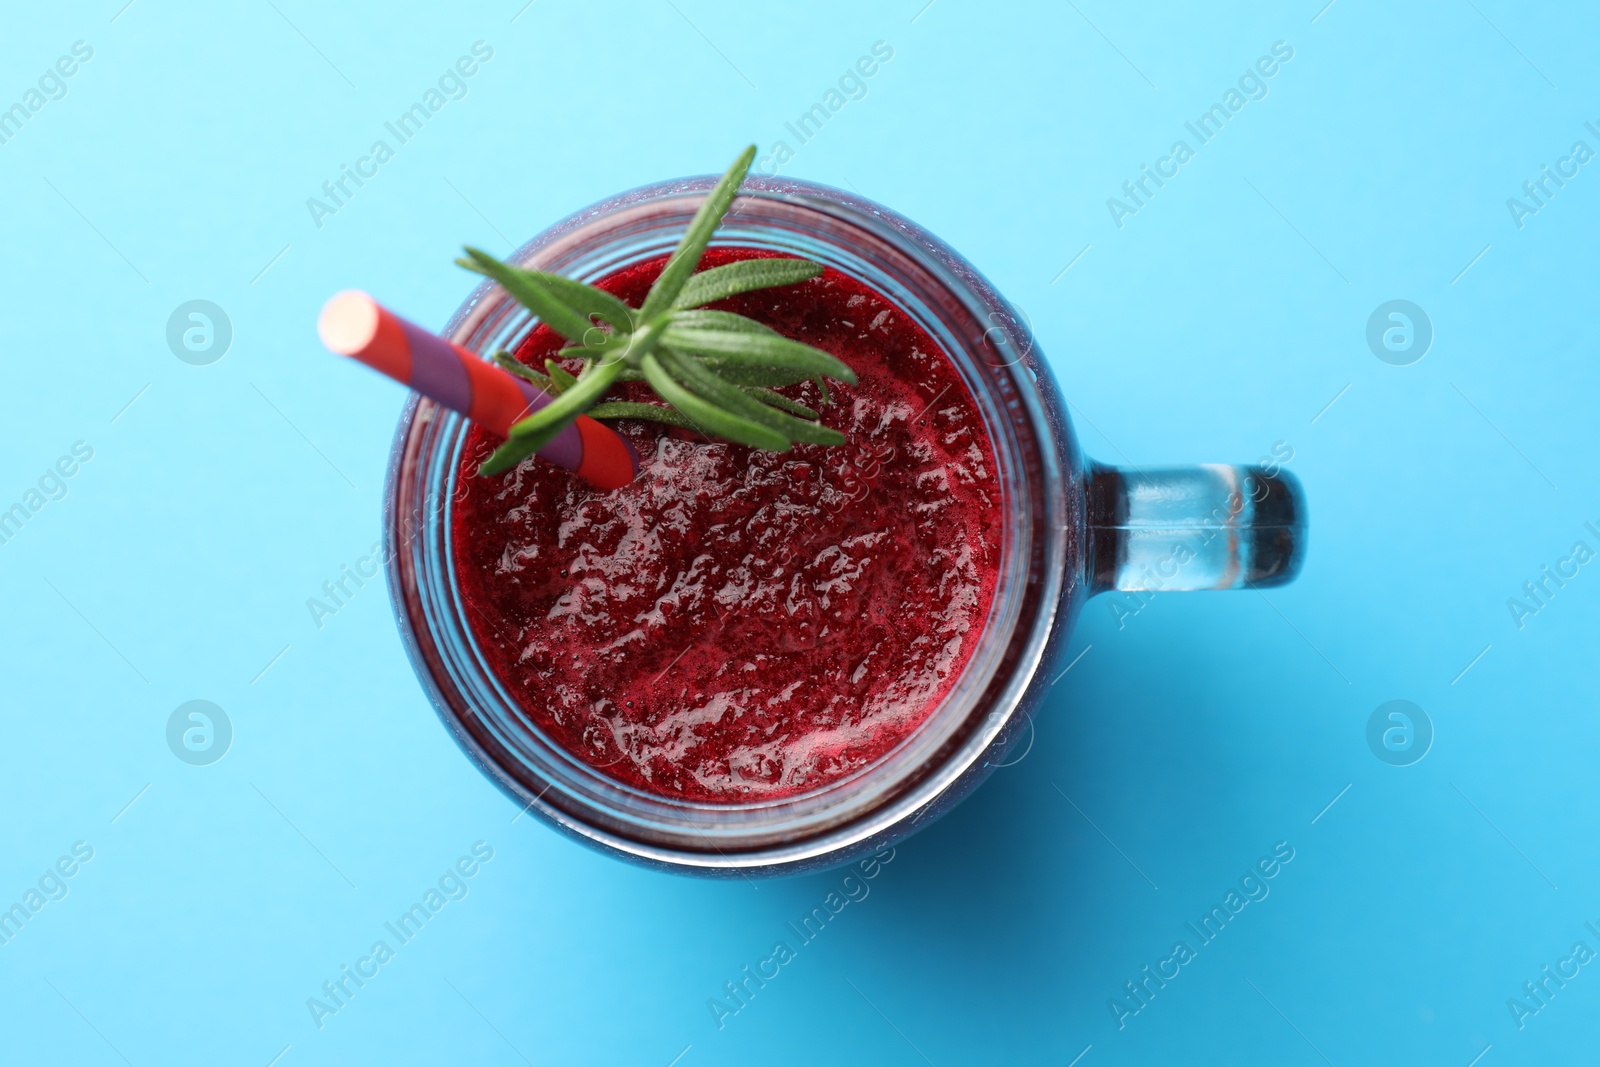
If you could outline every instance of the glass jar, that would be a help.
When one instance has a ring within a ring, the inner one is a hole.
[[[791,179],[752,177],[712,243],[760,248],[814,260],[853,276],[891,300],[940,344],[972,394],[992,440],[1002,512],[998,579],[987,621],[961,677],[921,726],[884,757],[849,776],[799,795],[745,803],[706,803],[659,796],[619,783],[552,742],[493,674],[468,625],[450,552],[453,495],[467,423],[461,416],[415,394],[403,412],[392,449],[385,502],[386,570],[397,619],[414,667],[446,727],[477,766],[521,807],[581,841],[647,865],[711,875],[785,874],[833,866],[896,842],[959,802],[1005,759],[1027,713],[1041,700],[1074,620],[1089,596],[1110,589],[1191,589],[1273,585],[1293,577],[1303,553],[1305,512],[1298,486],[1287,473],[1219,466],[1130,471],[1093,464],[1079,450],[1056,385],[1023,320],[972,266],[932,235],[883,207],[837,190]],[[591,281],[672,250],[714,179],[707,177],[655,184],[603,201],[553,226],[509,257],[514,264]],[[450,339],[481,356],[514,343],[530,328],[530,315],[496,285],[485,282],[458,311],[445,332]]]

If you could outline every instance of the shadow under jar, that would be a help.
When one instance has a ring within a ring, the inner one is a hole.
[[[834,866],[894,843],[953,807],[985,778],[1026,731],[1018,726],[1042,697],[1074,619],[1089,596],[1109,589],[1219,589],[1280,584],[1297,572],[1304,547],[1305,507],[1297,484],[1285,473],[1249,467],[1203,466],[1127,472],[1086,461],[1078,448],[1061,397],[1024,321],[977,272],[937,238],[877,204],[825,187],[787,179],[751,178],[716,235],[712,249],[798,256],[816,261],[887,300],[941,351],[987,433],[987,608],[963,639],[960,665],[906,735],[864,764],[798,789],[711,798],[629,781],[562,743],[524,689],[496,672],[506,661],[475,634],[455,543],[459,502],[475,489],[463,453],[474,431],[461,416],[414,395],[403,413],[392,450],[385,505],[386,559],[397,618],[413,664],[442,719],[465,752],[519,806],[588,844],[649,865],[708,875],[786,874]],[[715,179],[697,178],[648,186],[602,202],[555,225],[510,257],[518,265],[597,282],[670,253]],[[527,312],[499,288],[485,282],[455,315],[445,334],[479,355],[524,343],[533,324]],[[838,407],[823,409],[823,422],[836,425]]]

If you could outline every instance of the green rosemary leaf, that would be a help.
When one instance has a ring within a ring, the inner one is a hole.
[[[542,435],[549,430],[540,447],[593,403],[608,389],[623,368],[621,360],[589,365],[575,383],[549,404],[510,427],[511,439],[525,438]]]
[[[687,280],[671,307],[679,309],[695,308],[739,293],[798,283],[820,275],[825,269],[823,265],[808,260],[783,258],[763,258],[737,262],[695,273]]]
[[[684,329],[713,329],[737,333],[753,333],[778,335],[776,331],[750,318],[730,312],[705,309],[691,309],[672,312],[668,320],[668,325]]]
[[[508,470],[546,445],[609,388],[623,367],[622,361],[618,359],[610,362],[590,365],[571,387],[543,408],[512,426],[510,436],[479,468],[479,475],[493,475]]]
[[[578,379],[563,368],[552,359],[546,359],[545,364],[546,371],[550,378],[557,386],[559,391],[563,392],[577,384]]]
[[[616,331],[626,333],[634,328],[633,309],[612,294],[591,285],[556,274],[506,266],[511,269],[544,283],[563,303],[586,318],[598,317],[613,327]],[[472,259],[457,259],[456,263],[464,268],[489,277],[495,277],[485,266]]]
[[[600,358],[590,351],[580,348],[563,348],[556,353],[555,358],[561,360],[572,358],[580,358],[590,360]],[[617,381],[640,381],[644,380],[642,373],[635,369],[624,364],[624,368],[617,377]]]
[[[816,420],[820,418],[819,414],[811,409],[771,389],[759,387],[739,386],[748,394],[762,402],[805,419]]]
[[[480,466],[477,473],[481,476],[490,476],[497,475],[513,468],[524,459],[532,455],[545,445],[549,440],[540,441],[529,437],[522,438],[510,438],[499,446]]]
[[[719,377],[693,358],[668,350],[661,354],[661,362],[672,375],[699,395],[731,415],[765,427],[783,435],[788,441],[830,445],[845,443],[845,436],[830,428],[802,421],[761,402]]]
[[[659,350],[673,351],[698,360],[725,380],[736,385],[781,388],[798,384],[812,379],[814,373],[810,370],[774,366],[762,359],[751,359],[738,356],[699,356],[686,350],[664,345]]]
[[[590,361],[621,356],[626,357],[630,347],[624,347],[619,350],[604,351],[580,346],[574,346],[561,349],[554,355],[557,360],[576,358]],[[643,381],[645,376],[633,366],[626,365],[617,380],[622,381]]]
[[[510,353],[502,349],[495,352],[492,358],[494,363],[509,372],[533,384],[551,396],[559,395],[560,390],[551,379],[516,360]]]
[[[708,195],[694,216],[687,231],[648,293],[639,313],[639,320],[647,322],[673,305],[701,258],[715,230],[730,207],[756,153],[756,146],[750,145],[739,156]]]
[[[511,296],[535,314],[560,335],[573,341],[603,348],[611,336],[597,329],[586,313],[571,306],[548,285],[540,275],[506,264],[479,250],[467,246],[466,251],[471,260],[456,260],[459,264],[488,276],[501,284]]]
[[[659,422],[687,429],[698,430],[697,426],[679,412],[671,408],[655,404],[618,401],[606,401],[591,407],[585,414],[596,419],[634,419]]]
[[[764,359],[751,359],[737,354],[726,358],[718,353],[703,356],[702,362],[730,382],[740,385],[779,387],[793,385],[810,379],[815,373],[814,369],[781,366]],[[703,309],[673,311],[666,322],[668,327],[680,329],[708,329],[730,334],[757,334],[780,337],[776,331],[752,319],[729,312]]]
[[[776,334],[743,333],[677,327],[669,323],[662,337],[662,343],[678,349],[684,349],[729,359],[763,363],[770,366],[806,370],[806,376],[823,375],[854,385],[856,377],[853,371],[835,357],[821,350]]]
[[[569,419],[564,422],[554,422],[537,431],[520,435],[514,434],[498,447],[480,466],[478,472],[481,477],[499,474],[514,467],[524,459],[540,450],[565,428]]]
[[[542,272],[527,271],[532,275],[543,281],[562,301],[587,317],[598,317],[613,327],[615,331],[622,333],[631,332],[634,328],[634,311],[624,302],[612,294],[591,285],[558,275]]]
[[[789,451],[790,441],[778,432],[728,413],[692,393],[672,377],[657,358],[657,353],[649,353],[641,360],[641,369],[655,391],[685,415],[702,431],[741,444],[777,452]]]
[[[619,349],[598,349],[582,346],[568,346],[557,351],[554,358],[561,360],[576,358],[591,361],[627,355],[628,348],[624,346]],[[643,375],[634,368],[626,366],[617,379],[621,381],[643,381]]]

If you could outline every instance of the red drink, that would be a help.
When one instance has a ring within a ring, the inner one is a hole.
[[[474,428],[462,452],[451,547],[470,626],[494,673],[531,720],[559,746],[621,782],[664,797],[725,803],[782,798],[831,783],[873,763],[912,733],[952,687],[977,642],[995,589],[1001,520],[991,444],[970,393],[935,342],[885,297],[833,269],[811,282],[738,296],[718,304],[836,355],[856,370],[857,386],[834,385],[826,408],[814,383],[786,390],[850,439],[839,447],[799,445],[784,455],[758,451],[640,422],[617,422],[642,456],[639,479],[621,490],[604,493],[539,460],[497,479],[474,473],[498,440]],[[636,307],[665,261],[657,258],[597,283]],[[563,343],[542,325],[517,350],[522,361],[539,368]],[[701,268],[762,254],[751,250],[712,249]]]

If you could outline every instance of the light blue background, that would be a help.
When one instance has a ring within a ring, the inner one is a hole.
[[[0,104],[11,104],[77,39],[95,56],[0,152],[5,375],[0,507],[11,505],[79,439],[95,456],[0,552],[1,904],[17,899],[78,839],[94,857],[0,954],[0,1023],[7,1060],[82,1064],[603,1063],[1077,1063],[1492,1064],[1571,1061],[1593,1048],[1600,969],[1585,968],[1519,1031],[1505,1002],[1600,923],[1595,655],[1600,565],[1589,565],[1519,631],[1505,603],[1600,522],[1593,303],[1600,176],[1590,164],[1519,231],[1504,203],[1600,119],[1595,12],[1555,3],[1176,5],[813,2],[780,10],[708,0],[353,5],[103,0],[11,6],[0,42]],[[1251,462],[1285,441],[1312,503],[1312,552],[1301,580],[1275,592],[1160,597],[1120,628],[1104,600],[1087,608],[1029,752],[954,814],[912,840],[815,943],[719,1031],[706,1003],[827,894],[838,875],[717,884],[644,872],[573,845],[515,811],[457,752],[418,689],[378,583],[317,629],[305,603],[377,539],[384,464],[403,391],[320,350],[312,326],[325,297],[352,285],[437,328],[473,285],[450,261],[463,241],[503,252],[585,203],[652,179],[720,170],[745,142],[769,146],[878,39],[895,55],[783,172],[861,191],[945,237],[1028,313],[1069,398],[1087,452],[1114,463]],[[471,887],[319,1031],[305,1004],[478,839],[496,850]],[[344,209],[317,229],[304,204],[479,39],[495,57]],[[1123,230],[1105,203],[1280,39],[1295,57]],[[1280,840],[1296,859],[1121,1031],[1107,1004]],[[172,709],[194,697],[216,701],[234,722],[232,751],[208,768],[178,762],[163,738]],[[1421,763],[1386,766],[1364,740],[1372,709],[1399,697],[1424,707],[1438,735]],[[1393,297],[1425,307],[1436,337],[1420,363],[1392,367],[1366,347],[1367,315]],[[163,338],[171,310],[196,297],[225,307],[235,340],[213,366],[180,363]]]

